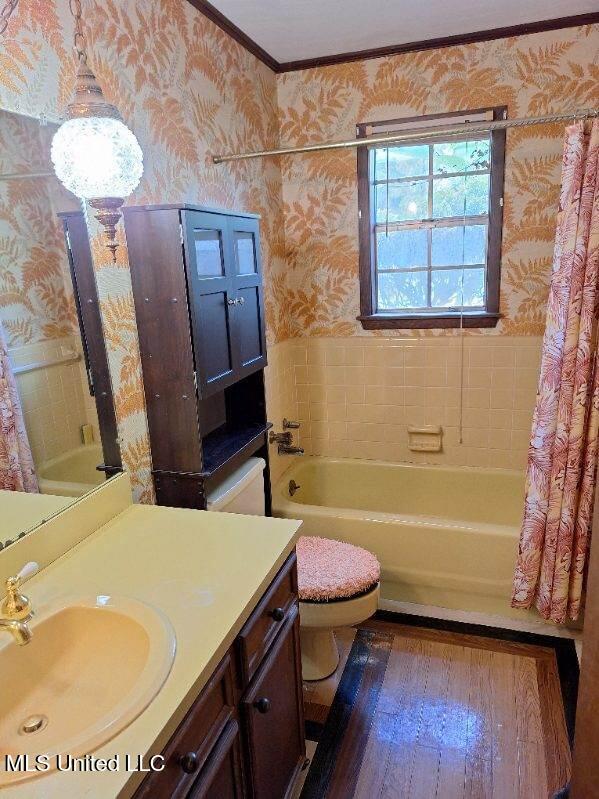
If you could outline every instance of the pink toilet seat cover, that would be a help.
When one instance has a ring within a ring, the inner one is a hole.
[[[318,537],[304,537],[299,538],[296,546],[298,575],[299,599],[303,601],[322,602],[346,599],[365,593],[374,587],[380,580],[380,564],[373,554],[362,548],[335,540]]]

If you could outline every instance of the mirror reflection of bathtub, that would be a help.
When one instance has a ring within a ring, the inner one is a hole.
[[[97,470],[97,466],[103,462],[102,449],[100,445],[88,445],[73,449],[41,464],[38,468],[38,478],[41,493],[59,496],[79,497],[106,481],[103,472]]]

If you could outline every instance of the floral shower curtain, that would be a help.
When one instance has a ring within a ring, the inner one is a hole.
[[[586,130],[583,121],[566,128],[559,213],[538,391],[528,459],[525,508],[512,600],[512,607],[529,608],[534,603],[543,617],[558,623],[577,618],[580,610],[585,566],[590,539],[597,468],[599,421],[599,370],[597,365],[599,301],[599,122],[595,121]]]
[[[9,359],[8,352],[3,330],[0,323],[0,489],[33,493],[40,491],[38,485],[15,379]]]

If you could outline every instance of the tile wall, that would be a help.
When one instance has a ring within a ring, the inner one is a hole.
[[[288,340],[268,347],[268,365],[265,371],[266,397],[268,418],[273,424],[273,431],[282,432],[282,419],[298,420],[298,412],[296,378],[296,363],[305,357],[305,344],[299,343],[295,340]],[[274,484],[295,458],[291,455],[279,456],[277,452],[277,444],[270,446],[271,482]],[[300,431],[294,431],[294,444],[299,444]]]
[[[268,353],[273,367],[268,377],[269,419],[277,422],[279,416],[293,414],[301,421],[300,441],[308,454],[385,460],[521,469],[525,466],[537,386],[542,339],[538,337],[474,337],[444,336],[420,338],[353,337],[295,339],[278,345]],[[440,453],[412,452],[408,447],[408,426],[440,425],[443,429],[443,447]],[[275,471],[280,475],[286,464],[277,463]]]
[[[94,399],[89,395],[83,360],[80,355],[79,361],[41,368],[16,375],[17,383],[33,458],[36,465],[60,455],[81,445],[81,425],[93,424],[95,441],[100,442],[97,416]],[[9,349],[9,353],[13,367],[56,359],[72,352],[82,352],[79,338],[72,336]]]

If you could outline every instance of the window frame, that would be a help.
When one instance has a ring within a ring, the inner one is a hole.
[[[398,313],[394,312],[378,312],[377,307],[374,247],[375,243],[373,210],[374,194],[371,190],[370,161],[370,147],[358,146],[357,153],[359,239],[360,314],[357,318],[366,330],[454,328],[458,327],[479,328],[494,328],[501,317],[499,310],[505,162],[506,130],[495,130],[490,132],[491,152],[486,274],[485,272],[486,305],[484,310],[449,312],[443,309],[439,314],[430,311]],[[356,128],[357,139],[368,139],[367,129],[372,126],[391,125],[414,123],[420,126],[429,121],[481,113],[492,112],[492,120],[507,119],[507,105],[483,108],[358,124]],[[414,143],[423,143],[415,130]],[[413,143],[407,139],[403,144]]]

